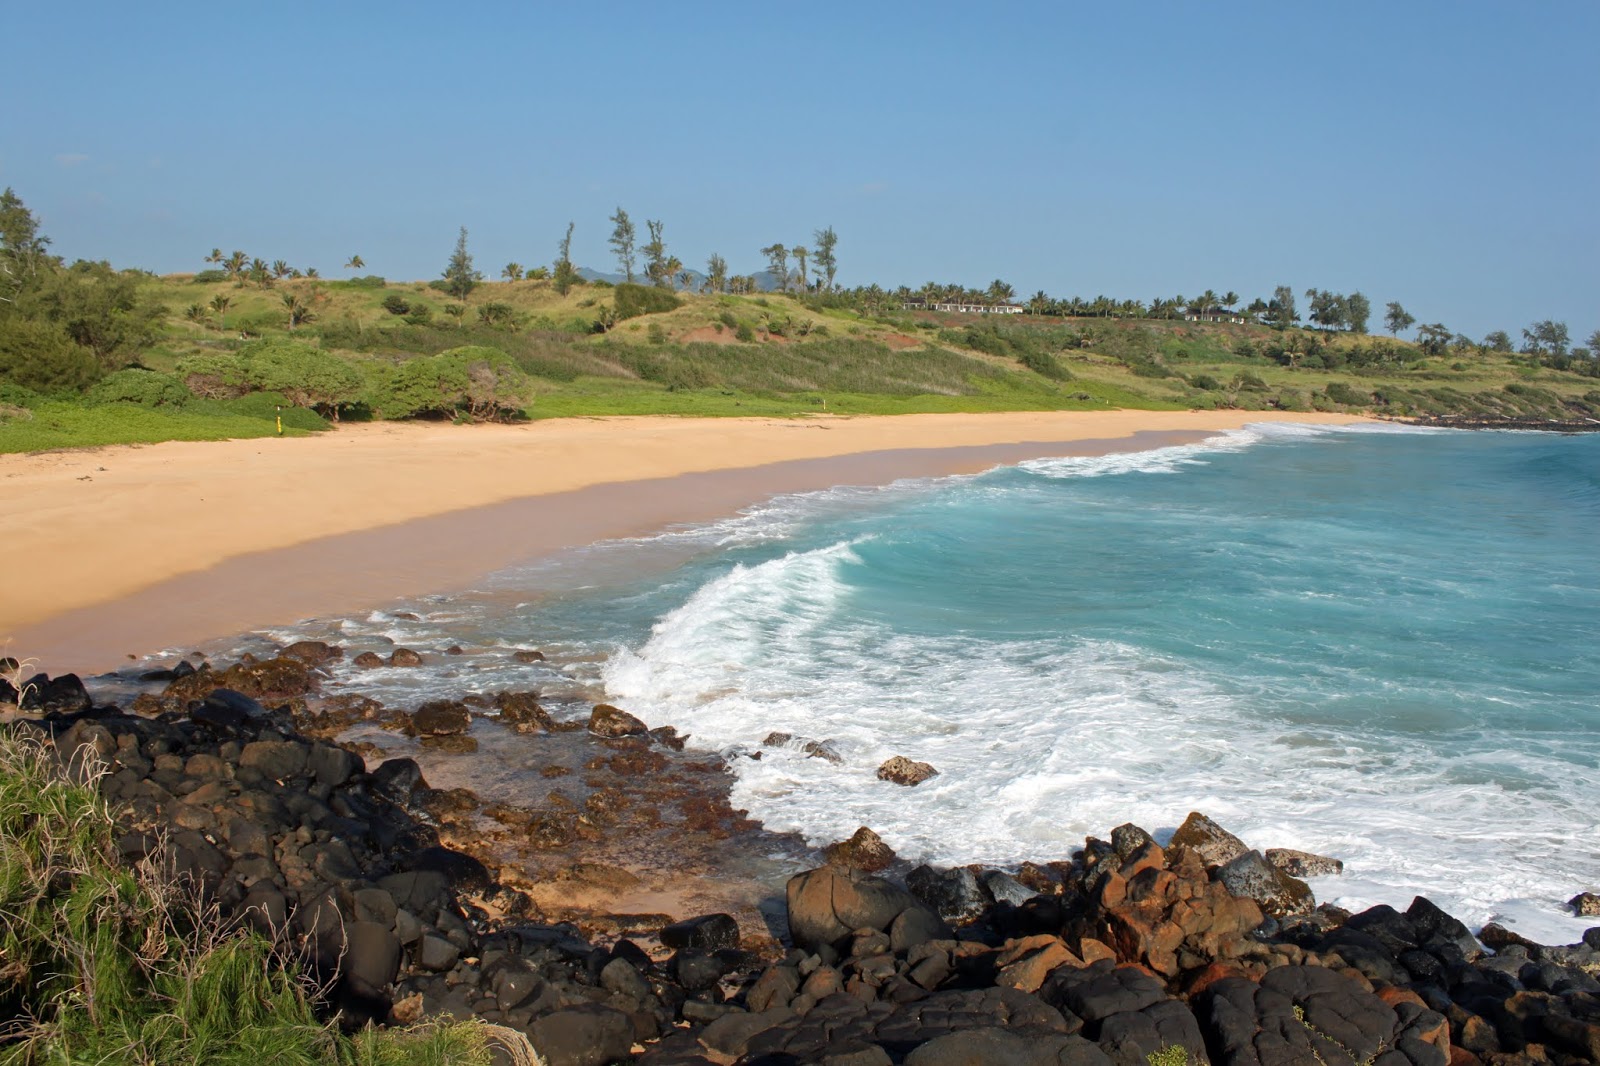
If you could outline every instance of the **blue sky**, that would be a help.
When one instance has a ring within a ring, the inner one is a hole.
[[[574,260],[610,270],[607,217],[620,203],[637,220],[662,219],[669,249],[692,267],[719,251],[737,273],[760,269],[762,245],[808,243],[815,228],[836,228],[841,284],[1010,281],[1021,293],[1142,298],[1232,289],[1249,299],[1282,284],[1361,292],[1475,336],[1555,317],[1581,338],[1600,325],[1600,5],[1588,0],[1421,3],[658,4],[58,4],[8,5],[6,60],[0,71],[0,177],[36,212],[57,253],[168,272],[199,269],[213,245],[338,275],[353,252],[389,278],[436,277],[464,224],[480,270],[551,261],[567,221],[575,221]]]

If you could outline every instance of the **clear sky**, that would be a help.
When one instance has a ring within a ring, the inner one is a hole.
[[[669,250],[692,267],[719,251],[737,273],[761,269],[763,244],[809,244],[815,228],[836,228],[841,284],[1010,281],[1021,294],[1139,297],[1233,290],[1248,300],[1283,285],[1365,291],[1377,309],[1396,298],[1421,320],[1478,336],[1548,318],[1568,321],[1576,341],[1600,325],[1600,3],[1590,0],[1285,3],[592,3],[4,3],[5,59],[0,64],[0,177],[36,212],[57,253],[168,272],[199,269],[213,245],[336,275],[352,253],[389,278],[437,277],[463,224],[479,267],[492,277],[508,260],[549,264],[568,221],[575,221],[574,261],[610,270],[607,217],[620,203],[636,220],[662,219]]]

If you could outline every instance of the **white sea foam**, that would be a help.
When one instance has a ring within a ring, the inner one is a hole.
[[[1123,643],[1069,640],[998,643],[961,637],[915,637],[858,620],[848,571],[862,562],[849,541],[729,571],[704,585],[683,606],[662,618],[641,648],[619,651],[602,670],[606,691],[651,722],[672,722],[702,745],[728,750],[755,747],[773,730],[832,742],[844,764],[810,758],[794,746],[769,750],[760,762],[738,758],[734,802],[778,830],[796,830],[821,845],[869,824],[903,855],[941,862],[1009,863],[1063,857],[1084,838],[1130,820],[1155,831],[1174,828],[1190,809],[1208,813],[1258,847],[1292,847],[1342,857],[1348,873],[1317,883],[1319,897],[1353,907],[1385,902],[1404,907],[1420,891],[1469,922],[1510,921],[1536,939],[1573,941],[1585,923],[1561,918],[1556,903],[1600,879],[1600,846],[1559,828],[1583,823],[1584,810],[1549,789],[1511,790],[1461,774],[1475,756],[1443,760],[1425,736],[1388,738],[1382,744],[1265,720],[1228,689],[1188,666]],[[932,762],[941,774],[914,790],[876,781],[876,766],[894,753]],[[1600,769],[1571,764],[1573,795],[1600,795]],[[1532,755],[1501,754],[1534,780],[1552,771]]]

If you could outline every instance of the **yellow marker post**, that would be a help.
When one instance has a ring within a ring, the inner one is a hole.
[[[275,409],[277,413],[276,418],[276,425],[277,435],[281,437],[283,434],[283,426],[281,416],[281,406],[277,406]]]

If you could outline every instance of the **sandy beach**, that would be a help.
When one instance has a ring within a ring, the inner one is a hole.
[[[0,598],[0,640],[9,654],[36,657],[44,670],[109,669],[128,657],[264,625],[461,586],[504,565],[604,538],[644,534],[680,522],[711,520],[778,493],[978,470],[1041,455],[1106,453],[1180,443],[1256,422],[1349,423],[1359,418],[1304,413],[1112,411],[782,419],[602,418],[469,427],[397,423],[351,425],[312,437],[138,446],[0,456],[0,529],[10,565]]]

